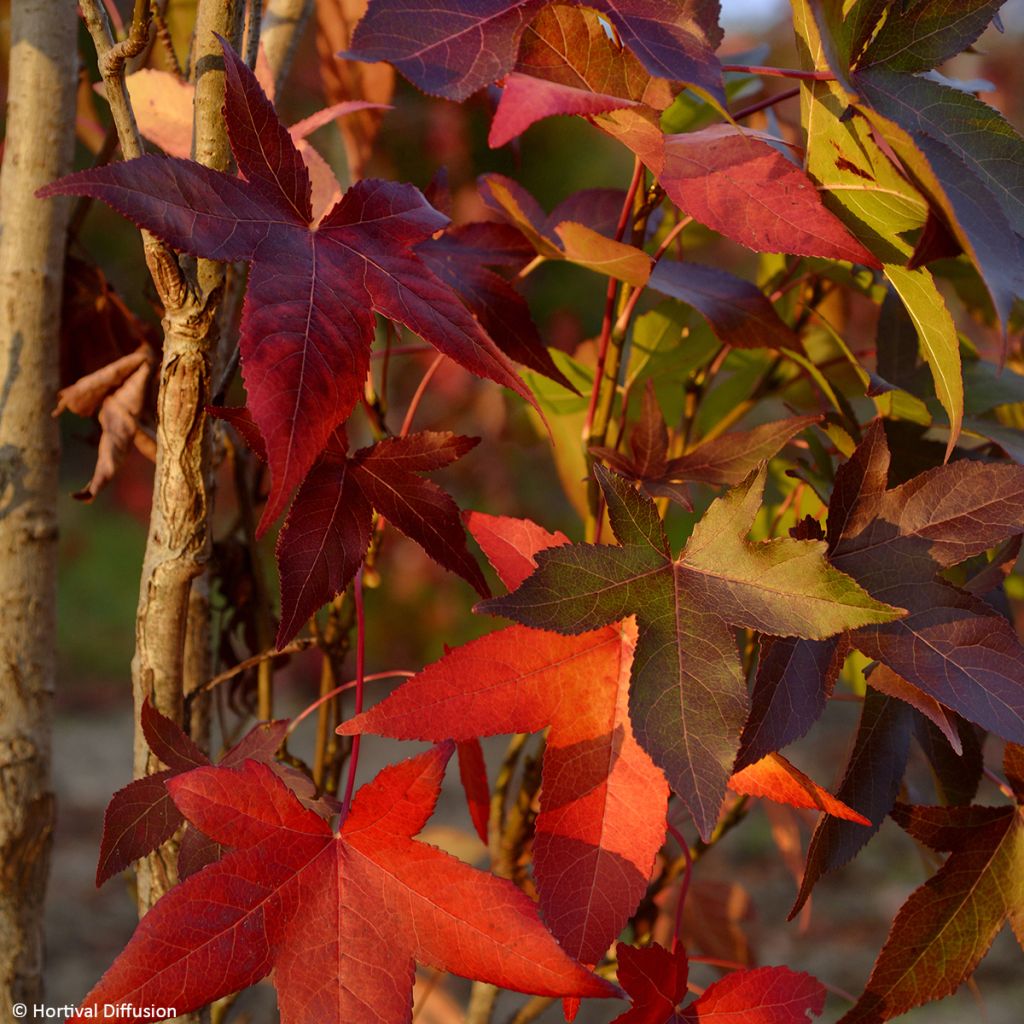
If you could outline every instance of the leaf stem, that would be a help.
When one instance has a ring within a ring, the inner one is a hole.
[[[285,735],[290,736],[301,722],[314,712],[324,703],[336,696],[353,688],[357,685],[358,679],[352,679],[321,695],[297,716],[291,720]],[[407,670],[392,670],[365,675],[363,679],[363,683],[392,678],[410,678],[417,673]]]
[[[398,436],[403,438],[407,436],[418,408],[433,377],[440,367],[445,357],[439,353],[432,362],[425,372],[411,399]]]
[[[362,565],[355,575],[353,588],[356,617],[356,666],[354,715],[361,713],[363,705],[363,693],[365,658],[365,620],[363,596],[363,570]],[[359,758],[361,737],[357,735],[352,740],[346,783],[339,823],[343,823],[347,816],[351,804]]]
[[[732,115],[733,120],[740,120],[799,95],[801,87],[797,86],[765,98],[739,110]]]
[[[722,72],[732,72],[752,74],[767,77],[774,77],[792,79],[804,81],[836,81],[835,75],[830,71],[819,70],[811,71],[758,65],[738,64],[722,64]]]

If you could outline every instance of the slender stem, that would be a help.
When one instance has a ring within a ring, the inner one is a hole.
[[[677,901],[673,934],[673,952],[677,949],[681,941],[681,929],[685,903],[692,877],[693,865],[693,859],[689,845],[683,836],[671,823],[667,823],[667,830],[681,848],[685,862],[685,870],[680,885]]]
[[[983,774],[1007,797],[1012,801],[1016,801],[1016,796],[1009,785],[995,773],[986,767],[982,767]]]
[[[292,719],[287,729],[286,736],[290,736],[301,722],[319,708],[322,704],[338,695],[351,689],[357,685],[358,679],[352,679],[319,696],[317,700],[306,707],[299,715]],[[410,678],[418,673],[407,670],[393,670],[366,675],[362,678],[364,683],[391,678]]]
[[[812,81],[835,81],[835,76],[829,71],[809,71],[768,66],[740,64],[723,64],[721,69],[725,72],[747,73],[769,77],[773,77]]]
[[[251,69],[255,69],[257,63],[260,40],[263,0],[249,0],[247,7],[247,14],[244,41],[244,61]]]
[[[411,400],[401,427],[399,437],[406,437],[411,427],[414,418],[431,380],[438,370],[445,358],[443,354],[438,354],[424,374]]]
[[[538,254],[519,271],[515,276],[515,280],[520,281],[524,279],[543,263],[547,261],[544,255]]]
[[[528,1024],[537,1019],[549,1008],[559,1002],[555,998],[543,996],[534,996],[511,1017],[508,1024]]]
[[[363,569],[361,566],[355,577],[353,588],[356,613],[356,667],[354,715],[361,713],[363,706],[363,692],[365,661],[365,620],[363,596]],[[348,767],[348,771],[340,818],[340,822],[344,822],[350,808],[358,765],[361,736],[353,737]]]
[[[586,447],[591,435],[605,371],[605,367],[612,334],[612,324],[615,300],[618,284],[614,278],[610,278],[608,284],[593,385],[583,430],[583,442]],[[636,196],[644,177],[644,167],[638,157],[634,159],[633,174],[624,199],[616,229],[615,240],[621,241],[634,208]]]
[[[203,690],[208,691],[266,660],[272,660],[305,650],[316,643],[315,638],[301,638],[293,641],[281,649],[267,649],[240,662],[236,665],[212,678],[204,685]]]
[[[801,88],[797,86],[758,101],[732,114],[733,120],[740,120],[784,101],[798,96]]]

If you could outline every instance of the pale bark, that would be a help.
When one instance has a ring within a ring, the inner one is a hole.
[[[159,711],[180,723],[183,717],[187,639],[191,633],[192,649],[203,644],[204,624],[189,621],[189,607],[206,608],[205,602],[192,602],[193,583],[204,571],[210,556],[210,426],[206,408],[212,398],[213,363],[216,350],[216,312],[223,290],[223,266],[203,260],[185,268],[189,282],[182,294],[172,294],[164,315],[164,344],[158,395],[157,450],[153,503],[141,580],[132,675],[137,720],[142,703],[148,698]],[[231,160],[222,115],[224,91],[223,59],[215,32],[238,44],[244,0],[201,0],[197,13],[193,67],[196,91],[192,156],[203,165],[226,171]],[[138,863],[136,896],[141,916],[177,881],[176,844],[171,842]],[[161,768],[138,729],[135,738],[135,773],[137,778]]]
[[[263,14],[260,40],[273,73],[275,88],[279,90],[289,70],[304,27],[312,11],[314,0],[267,0]]]
[[[0,183],[0,741],[0,1021],[10,1021],[12,1004],[41,1002],[43,946],[42,913],[55,807],[50,778],[50,719],[55,677],[56,515],[58,438],[51,411],[56,401],[61,289],[68,201],[35,199],[35,190],[69,170],[73,143],[76,15],[74,4],[41,0],[14,0],[11,11],[11,48],[6,140]]]

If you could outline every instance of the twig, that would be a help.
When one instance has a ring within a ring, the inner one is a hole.
[[[300,638],[279,649],[269,649],[248,658],[227,670],[210,679],[203,687],[203,691],[209,691],[252,667],[259,665],[262,661],[284,657],[307,649],[316,643],[315,638]]]

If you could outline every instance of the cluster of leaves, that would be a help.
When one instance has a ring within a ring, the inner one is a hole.
[[[430,741],[432,750],[390,768],[340,804],[273,760],[286,727],[272,722],[214,764],[151,710],[142,724],[166,771],[131,784],[111,802],[97,879],[103,881],[188,823],[179,884],[153,909],[83,1007],[115,1002],[195,1008],[274,972],[283,1020],[408,1021],[415,962],[548,998],[630,997],[622,1022],[727,1021],[798,1024],[825,1006],[821,984],[781,966],[732,973],[687,1004],[687,952],[651,945],[637,913],[654,895],[672,805],[709,845],[753,797],[818,811],[794,914],[822,876],[856,856],[890,814],[913,838],[950,857],[901,910],[865,990],[843,1022],[880,1022],[951,992],[970,975],[1006,919],[1023,932],[1024,655],[1002,590],[1024,536],[1024,444],[1005,405],[1024,399],[1014,304],[1024,290],[1024,143],[995,110],[932,70],[974,42],[1000,4],[793,1],[800,56],[801,139],[741,126],[719,58],[718,4],[710,0],[594,0],[586,6],[527,0],[452,3],[419,17],[399,0],[372,0],[343,57],[390,63],[425,91],[458,101],[501,79],[490,142],[503,146],[549,115],[580,115],[636,156],[631,190],[578,192],[548,214],[523,187],[497,173],[483,176],[478,192],[497,219],[451,226],[443,190],[361,179],[345,192],[304,135],[333,118],[380,108],[357,97],[286,130],[254,73],[226,44],[226,122],[238,175],[214,172],[184,158],[182,136],[142,127],[168,153],[79,172],[42,191],[100,198],[184,254],[250,264],[239,346],[247,406],[215,409],[269,468],[263,531],[292,504],[277,544],[282,603],[278,650],[354,579],[389,521],[486,598],[476,609],[516,623],[452,650],[337,731]],[[588,513],[587,544],[527,521],[472,512],[464,521],[508,592],[493,599],[451,496],[421,476],[465,456],[477,440],[436,431],[380,433],[373,445],[348,453],[375,340],[374,312],[417,335],[463,367],[520,395],[549,426],[568,495]],[[549,352],[514,281],[548,261],[568,261],[608,278],[608,303],[596,355]],[[504,879],[473,869],[415,838],[430,816],[455,742],[476,823],[493,848],[512,845]],[[779,752],[805,735],[823,713],[843,672],[864,703],[839,791],[829,794]],[[489,804],[479,737],[545,731],[539,781],[511,838]],[[758,282],[668,253],[692,221],[760,255]],[[1008,806],[972,806],[982,767],[982,731],[1005,743]],[[914,734],[936,770],[938,807],[897,802]],[[826,299],[838,294],[877,310],[877,334],[858,348]],[[1001,375],[958,330],[938,276],[1007,367]],[[589,448],[569,452],[564,439],[581,430]],[[135,76],[136,102],[154,82]],[[667,301],[635,315],[654,292]]]

